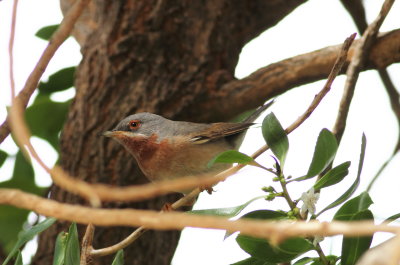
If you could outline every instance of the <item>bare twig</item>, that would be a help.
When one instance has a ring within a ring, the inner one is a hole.
[[[367,191],[369,191],[374,183],[389,163],[393,158],[400,150],[400,96],[397,90],[390,77],[387,69],[382,68],[378,68],[378,72],[381,79],[388,94],[390,101],[392,110],[395,115],[396,116],[399,130],[398,140],[393,152],[389,159],[383,163],[381,167],[376,174],[373,179],[369,184]],[[361,0],[350,0],[352,1],[345,0],[341,0],[342,4],[344,5],[356,24],[359,32],[363,33],[368,26],[365,14],[365,9]]]
[[[385,169],[393,159],[395,156],[397,152],[393,152],[391,156],[383,163],[377,172],[369,183],[366,190],[367,192],[371,192],[370,191],[378,178]]]
[[[67,38],[70,34],[74,26],[82,11],[88,2],[90,0],[78,0],[74,5],[68,13],[64,18],[59,27],[52,37],[34,69],[29,76],[23,88],[16,98],[20,103],[23,108],[27,108],[26,107],[31,96],[35,90],[41,77],[43,74],[49,62],[59,47]],[[8,115],[4,123],[0,127],[0,143],[9,135],[10,131],[10,119]]]
[[[90,253],[91,256],[94,257],[110,255],[116,253],[117,251],[126,247],[136,240],[148,230],[142,226],[138,228],[126,238],[120,242],[112,246],[100,249],[93,249]]]
[[[343,44],[338,57],[337,57],[333,67],[322,90],[316,95],[307,110],[294,122],[287,128],[285,130],[286,133],[289,134],[301,125],[311,114],[319,104],[323,98],[329,91],[333,82],[336,77],[340,72],[343,66],[346,61],[349,50],[355,38],[356,34],[352,34],[351,36],[347,38]],[[257,153],[256,158],[260,154],[265,152],[266,145],[255,153]]]
[[[242,219],[233,221],[222,217],[206,216],[195,215],[179,212],[165,212],[161,213],[149,210],[121,209],[99,209],[63,203],[58,202],[35,195],[13,189],[0,189],[0,204],[12,205],[17,207],[34,211],[45,216],[52,216],[58,219],[85,224],[92,224],[100,226],[143,226],[147,228],[160,230],[181,229],[188,227],[223,229],[232,232],[239,231],[244,234],[264,238],[269,238],[277,242],[293,236],[309,236],[314,235],[325,236],[329,236],[341,234],[347,236],[359,236],[370,235],[376,232],[386,232],[395,233],[399,232],[399,227],[390,225],[386,223],[376,225],[371,221],[337,222],[331,222],[331,223],[314,221],[306,222],[299,221],[295,222],[291,221],[273,221]]]
[[[80,261],[80,265],[82,265],[91,264],[91,263],[87,261],[91,259],[91,255],[92,245],[95,227],[91,224],[88,224],[86,229],[85,234],[82,240],[81,254]]]
[[[390,101],[392,110],[395,115],[396,116],[399,130],[399,134],[397,142],[393,152],[393,156],[398,152],[400,151],[400,101],[400,96],[390,77],[388,71],[387,73],[387,69],[378,70],[379,73],[386,90],[389,96]]]
[[[340,142],[344,132],[346,126],[346,122],[348,114],[351,101],[353,97],[354,92],[356,83],[360,72],[364,66],[367,56],[375,40],[379,30],[394,1],[395,0],[386,0],[383,5],[381,10],[377,18],[368,26],[363,35],[354,52],[354,55],[351,61],[347,71],[347,77],[346,81],[343,95],[340,104],[338,116],[333,130],[339,143]]]
[[[16,23],[17,10],[18,4],[18,0],[14,0],[13,4],[12,17],[10,34],[9,45],[9,76],[10,80],[11,96],[11,100],[13,100],[15,96],[15,88],[14,71],[14,67],[13,52],[15,35]]]

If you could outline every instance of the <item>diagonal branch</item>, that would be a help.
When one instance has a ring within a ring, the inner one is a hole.
[[[377,18],[368,26],[358,44],[355,49],[354,54],[346,74],[347,76],[343,95],[340,103],[338,116],[333,130],[338,142],[340,142],[344,132],[346,126],[346,122],[349,110],[350,105],[358,78],[359,74],[367,63],[367,59],[374,43],[376,39],[379,29],[388,13],[390,10],[394,0],[386,0],[383,5],[381,10]]]
[[[67,39],[71,32],[74,26],[82,11],[86,5],[90,0],[81,0],[76,2],[71,10],[64,18],[59,27],[50,40],[48,45],[44,51],[37,64],[32,72],[29,76],[23,88],[17,96],[15,100],[19,101],[23,108],[26,108],[30,98],[35,90],[41,77],[46,69],[51,59],[54,55],[63,42]],[[6,119],[0,127],[0,144],[9,135],[10,131],[10,118],[8,115]]]
[[[397,119],[398,126],[399,130],[399,134],[398,141],[393,152],[393,155],[397,153],[400,149],[400,96],[388,73],[387,69],[378,69],[378,72],[390,99],[391,107]],[[361,0],[340,0],[345,7],[351,16],[353,20],[356,25],[359,32],[363,33],[368,26],[365,13],[365,9]]]
[[[391,79],[387,69],[378,69],[379,75],[383,83],[387,93],[389,97],[392,110],[396,117],[399,130],[399,133],[397,143],[390,157],[383,163],[378,171],[367,187],[367,192],[371,189],[374,183],[386,167],[394,157],[400,150],[400,96],[396,88]],[[358,29],[360,33],[364,32],[368,25],[366,20],[365,11],[361,0],[351,0],[349,1],[345,0],[341,0],[342,4],[344,5],[356,24]]]

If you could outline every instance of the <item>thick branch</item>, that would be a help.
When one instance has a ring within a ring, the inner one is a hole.
[[[250,108],[253,108],[262,104],[268,99],[285,92],[295,87],[326,78],[328,75],[339,51],[341,46],[337,45],[315,51],[290,58],[267,66],[258,70],[247,77],[240,80],[234,80],[223,85],[222,89],[215,93],[209,93],[210,97],[205,100],[199,108],[202,109],[212,109],[214,113],[214,120],[220,120],[232,117]],[[388,33],[382,34],[373,45],[365,66],[362,70],[375,69],[382,69],[389,65],[400,61],[400,52],[399,48],[400,38],[400,30],[395,30]],[[354,48],[351,48],[349,54],[345,67],[346,68],[353,55]],[[354,44],[355,47],[359,41],[358,39]],[[232,102],[236,106],[232,109]],[[201,120],[202,116],[197,118]]]

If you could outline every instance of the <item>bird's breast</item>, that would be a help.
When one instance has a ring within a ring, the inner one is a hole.
[[[143,172],[150,180],[155,181],[177,178],[187,176],[194,176],[206,173],[212,171],[221,171],[229,165],[217,165],[210,169],[207,166],[208,162],[218,154],[231,148],[224,142],[215,142],[203,144],[193,144],[187,137],[181,136],[175,136],[168,139],[160,139],[155,135],[148,137],[137,137],[134,139],[130,139],[123,143],[126,149],[134,156]]]

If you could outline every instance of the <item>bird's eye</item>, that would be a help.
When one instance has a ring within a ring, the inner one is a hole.
[[[141,126],[141,122],[138,120],[131,120],[129,123],[129,128],[132,130],[136,130]]]

